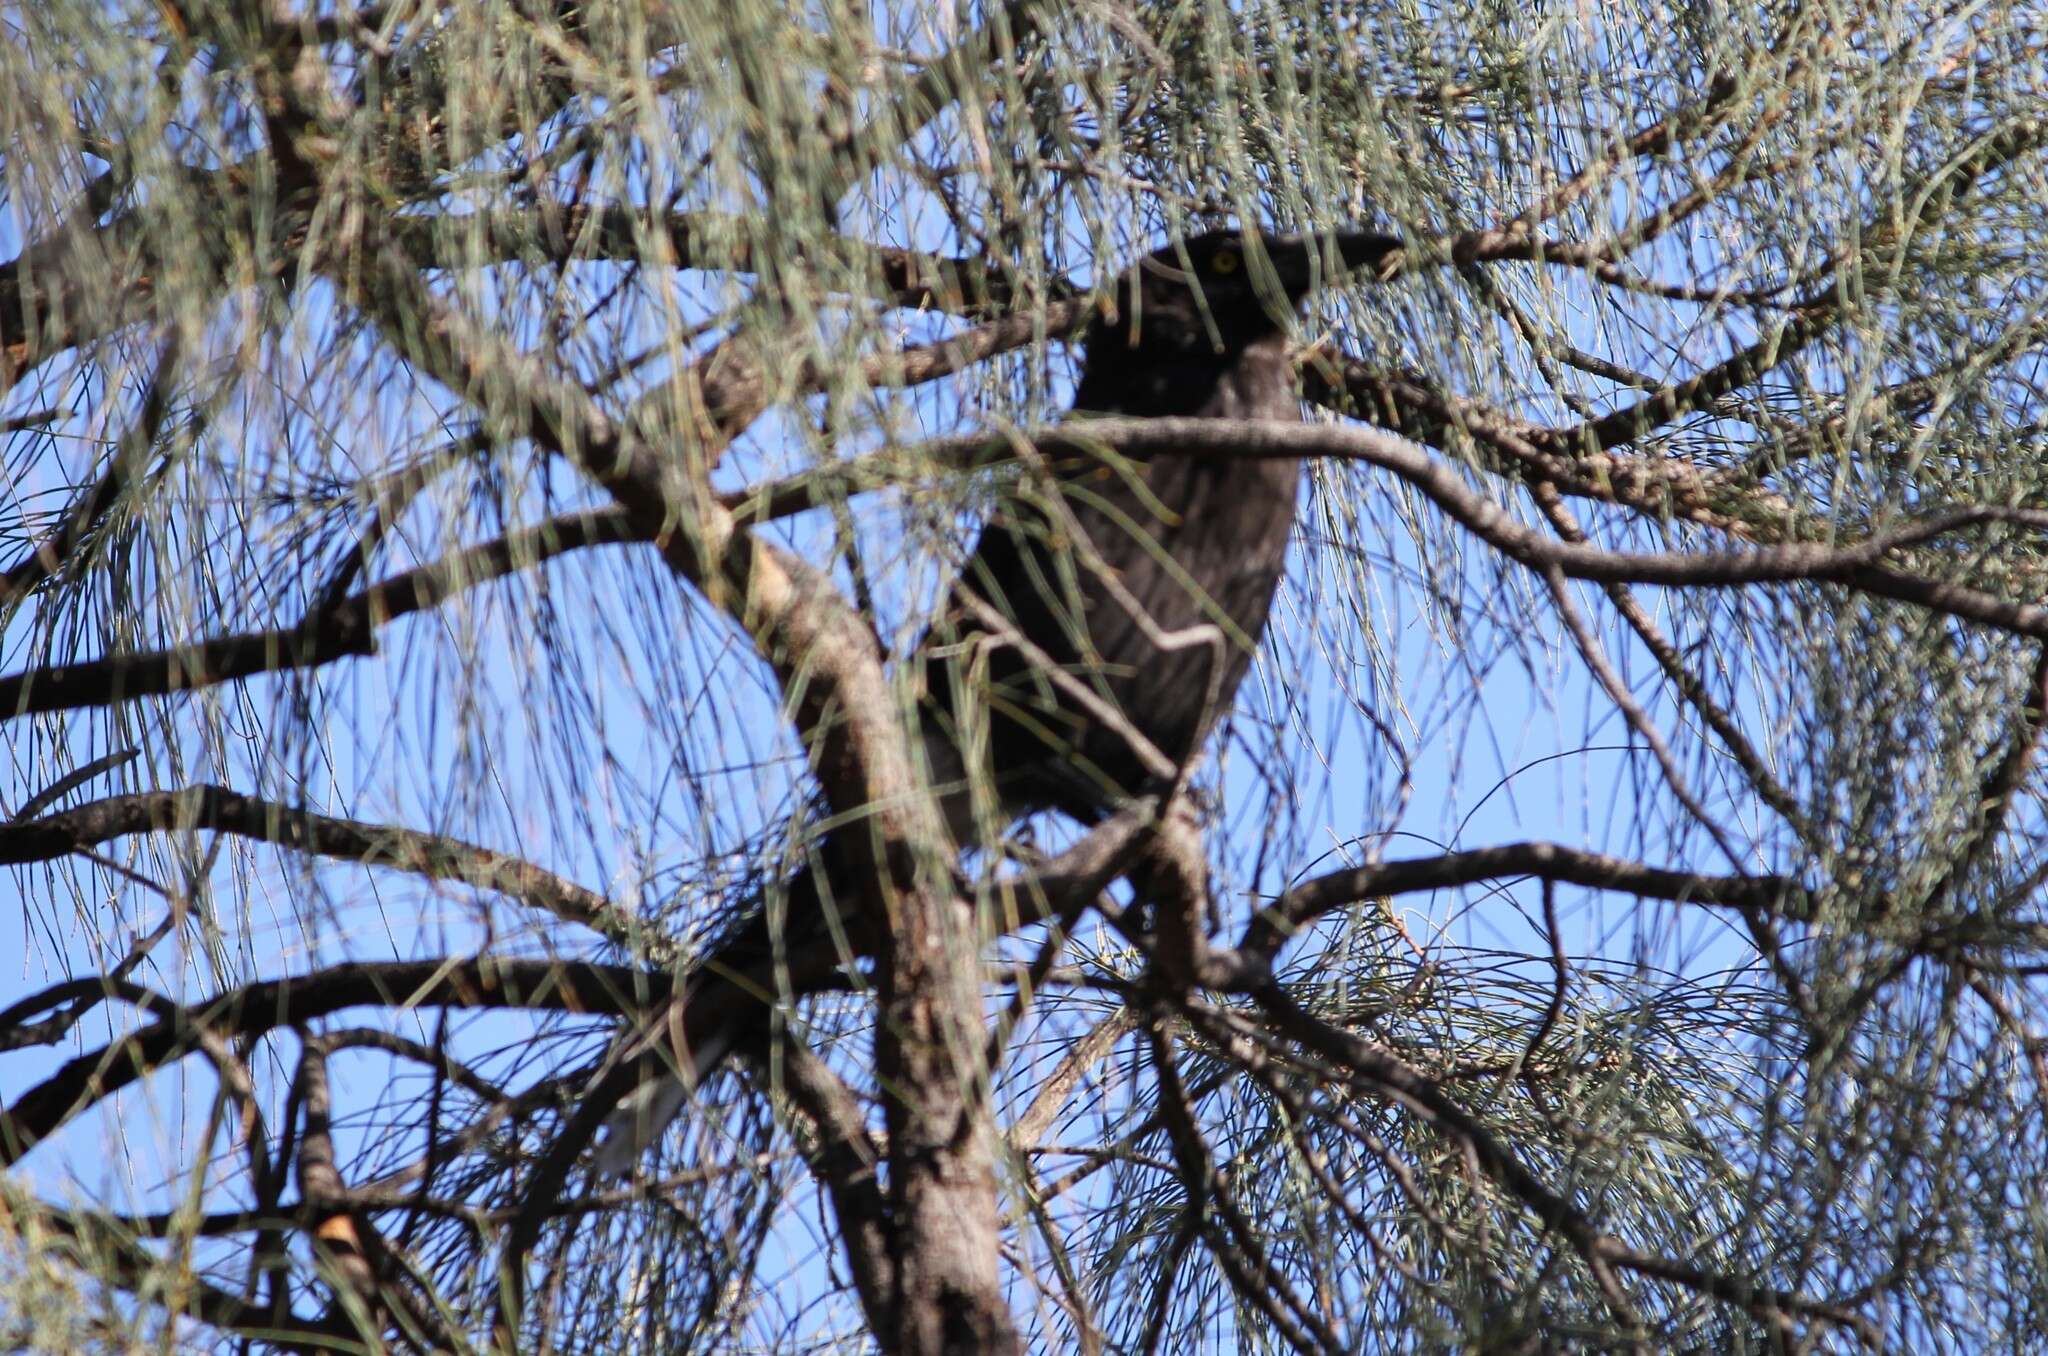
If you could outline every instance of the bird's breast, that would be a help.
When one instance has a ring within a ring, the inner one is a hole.
[[[1160,453],[1140,462],[1107,461],[1064,469],[1054,486],[1061,508],[1046,514],[1017,503],[990,523],[962,582],[997,605],[1052,663],[1088,684],[1166,756],[1179,762],[1194,754],[1229,704],[1253,657],[1283,572],[1297,506],[1300,462],[1223,455]],[[1080,817],[1146,785],[1149,774],[1124,735],[1087,715],[1017,651],[998,647],[989,653],[986,708],[993,768],[1006,780],[1005,795],[1020,808],[1056,804]],[[1081,411],[1141,416],[1298,421],[1299,403],[1284,346],[1278,336],[1232,354],[1180,353],[1139,356],[1093,352],[1075,403]]]
[[[1256,636],[1281,573],[1296,510],[1300,470],[1299,460],[1167,453],[1134,466],[1099,469],[1083,492],[1070,496],[1079,525],[1099,552],[1132,565],[1147,561],[1162,567],[1145,592],[1161,614],[1190,625],[1203,612],[1254,623],[1241,629]],[[1116,404],[1118,413],[1148,417],[1181,417],[1298,422],[1301,410],[1283,340],[1277,335],[1233,354],[1163,363]]]
[[[1282,575],[1297,509],[1300,474],[1299,460],[1162,454],[1075,487],[1066,497],[1089,548],[1114,572],[1121,589],[1091,582],[1085,569],[1078,573],[1089,656],[1076,655],[1141,728],[1173,759],[1190,755],[1226,707],[1249,665]],[[1277,336],[1227,361],[1158,372],[1131,395],[1159,393],[1159,399],[1119,401],[1131,415],[1299,421],[1299,403],[1284,346]]]

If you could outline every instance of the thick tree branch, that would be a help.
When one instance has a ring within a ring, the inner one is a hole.
[[[488,335],[415,285],[403,260],[387,255],[371,298],[387,333],[420,368],[559,454],[608,489],[639,533],[657,539],[671,568],[738,623],[778,676],[816,776],[833,808],[853,822],[836,836],[847,875],[879,927],[877,1074],[889,1090],[890,1198],[897,1283],[897,1341],[906,1352],[940,1352],[969,1332],[982,1350],[1010,1351],[1018,1341],[998,1281],[993,1134],[984,1071],[962,1061],[980,1054],[979,924],[954,899],[942,862],[947,856],[945,830],[915,768],[909,737],[885,678],[876,637],[831,581],[800,559],[738,527],[704,484],[708,443],[694,442],[668,456],[640,439],[637,419],[615,426],[580,389]],[[508,1234],[500,1273],[507,1278],[504,1323],[514,1331],[523,1307],[521,1279],[541,1218],[591,1131],[593,1098],[528,1182],[520,1220]]]
[[[1987,504],[1936,510],[1902,521],[1877,535],[1849,544],[1798,543],[1698,552],[1628,552],[1558,541],[1515,520],[1505,511],[1467,486],[1461,472],[1401,438],[1362,426],[1179,418],[1101,418],[1034,433],[1040,452],[1114,450],[1130,456],[1171,455],[1213,458],[1323,458],[1358,461],[1385,469],[1418,489],[1453,520],[1502,553],[1533,570],[1556,568],[1569,578],[1685,587],[1737,587],[1750,584],[1828,581],[2035,638],[2048,638],[2048,607],[2000,599],[1968,587],[1912,575],[1880,563],[1891,553],[1967,528],[1996,522],[2048,530],[2048,513]],[[984,438],[935,440],[929,453],[942,462],[967,459]]]
[[[180,1276],[177,1288],[164,1287],[164,1259],[121,1228],[107,1228],[105,1222],[44,1209],[34,1218],[37,1229],[55,1237],[57,1252],[71,1254],[65,1260],[86,1276],[103,1277],[136,1298],[191,1318],[216,1330],[307,1356],[331,1356],[358,1348],[361,1338],[355,1326],[337,1315],[311,1320],[246,1300],[190,1273]]]
[[[0,865],[51,859],[86,846],[137,833],[213,831],[238,835],[321,856],[403,871],[431,880],[450,880],[492,891],[594,930],[625,947],[635,944],[636,928],[611,900],[521,858],[439,834],[320,815],[305,808],[251,797],[222,786],[202,785],[176,790],[109,797],[30,821],[0,825]]]
[[[72,1060],[16,1097],[0,1114],[0,1169],[11,1165],[85,1108],[201,1047],[207,1031],[223,1040],[257,1036],[352,1007],[510,1009],[619,1017],[644,1015],[648,1005],[666,1002],[674,983],[665,972],[558,959],[353,963],[243,986],[199,1005],[172,1008],[150,1025]],[[56,1000],[103,982],[95,977],[66,985]]]
[[[1536,841],[1341,870],[1313,878],[1290,888],[1250,923],[1238,950],[1247,960],[1270,959],[1285,941],[1329,912],[1381,896],[1450,888],[1508,877],[1528,877],[1638,896],[1747,911],[1763,910],[1798,919],[1811,917],[1812,900],[1804,887],[1789,878],[1765,876],[1709,876],[1659,867]]]
[[[624,205],[549,201],[527,206],[493,206],[469,215],[432,218],[407,217],[393,223],[392,240],[423,266],[448,269],[483,267],[502,261],[593,262],[643,262],[671,268],[754,274],[769,268],[787,272],[789,262],[765,258],[759,249],[760,223],[756,218],[709,212],[654,213]],[[898,306],[993,318],[1022,300],[1009,276],[983,259],[939,255],[838,236],[808,251],[804,268],[823,271],[833,285],[858,286],[868,279],[875,295]],[[1070,299],[1072,286],[1056,278],[1048,282],[1044,301]]]
[[[348,1193],[336,1161],[331,1132],[331,1104],[325,1051],[316,1042],[307,1042],[300,1061],[295,1089],[303,1108],[304,1129],[298,1140],[296,1165],[302,1198],[313,1208],[309,1240],[317,1266],[334,1293],[332,1309],[373,1343],[391,1323],[380,1270],[382,1238],[368,1218],[357,1218],[347,1199]]]
[[[816,1140],[805,1155],[831,1198],[857,1291],[872,1332],[892,1332],[897,1326],[898,1270],[890,1244],[893,1225],[877,1168],[883,1156],[867,1129],[865,1112],[851,1088],[792,1033],[782,1040],[778,1054],[782,1089],[811,1122]]]
[[[632,529],[622,516],[600,512],[568,514],[478,545],[407,572],[319,610],[294,627],[241,633],[173,648],[27,670],[0,677],[0,720],[26,714],[112,705],[145,697],[200,689],[271,673],[320,667],[340,659],[376,653],[376,628],[414,612],[428,610],[478,585],[513,574],[574,550],[632,540]]]

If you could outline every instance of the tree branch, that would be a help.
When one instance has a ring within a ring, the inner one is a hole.
[[[211,830],[241,836],[317,855],[403,871],[431,880],[452,880],[506,896],[592,930],[625,947],[635,946],[637,930],[613,901],[524,859],[439,834],[320,815],[305,808],[251,797],[219,785],[199,785],[179,790],[141,793],[105,798],[30,821],[0,825],[0,864],[47,860],[128,834]]]
[[[88,1277],[103,1278],[142,1301],[191,1318],[221,1332],[235,1334],[307,1356],[331,1356],[358,1348],[361,1336],[353,1324],[333,1316],[310,1320],[248,1301],[190,1273],[182,1274],[175,1289],[164,1287],[164,1259],[121,1230],[105,1228],[101,1222],[43,1208],[36,1217],[36,1225],[59,1239],[59,1251],[75,1245],[76,1251],[67,1261]]]
[[[852,1089],[793,1033],[785,1033],[778,1049],[781,1087],[812,1124],[817,1140],[805,1156],[831,1198],[854,1281],[872,1332],[893,1332],[897,1324],[897,1268],[890,1246],[893,1224],[877,1171],[882,1156],[867,1129],[865,1113]]]
[[[674,983],[666,972],[558,959],[526,961],[480,959],[465,961],[354,963],[242,986],[195,1007],[174,1007],[152,1024],[70,1061],[0,1110],[0,1169],[11,1165],[87,1107],[202,1046],[202,1031],[227,1039],[257,1036],[358,1005],[406,1009],[443,1006],[464,1009],[515,1009],[587,1015],[638,1016],[667,999]],[[75,984],[99,985],[96,977]]]
[[[27,714],[112,705],[145,697],[195,690],[271,673],[320,667],[340,659],[376,653],[376,629],[398,618],[431,608],[469,589],[579,549],[633,539],[626,519],[607,513],[570,513],[458,552],[395,577],[312,614],[295,627],[241,633],[178,647],[21,671],[0,678],[0,720]]]
[[[141,406],[133,424],[123,431],[100,478],[71,504],[57,528],[33,546],[26,556],[0,575],[0,612],[12,607],[41,583],[59,573],[122,497],[152,452],[170,403],[170,396],[180,358],[181,344],[175,336],[165,341],[153,375],[144,390]]]
[[[1209,458],[1324,458],[1365,462],[1393,473],[1432,500],[1450,518],[1505,555],[1536,571],[1554,567],[1570,578],[1683,587],[1735,587],[1757,583],[1833,582],[2018,634],[2048,639],[2048,607],[2011,602],[1962,586],[1903,573],[1880,563],[1889,553],[1968,527],[2004,522],[2048,531],[2048,513],[1986,504],[1938,510],[1904,520],[1882,533],[1851,544],[1794,543],[1702,552],[1628,552],[1558,541],[1517,521],[1495,504],[1467,487],[1459,470],[1434,459],[1422,448],[1379,430],[1353,425],[1302,425],[1276,421],[1176,418],[1099,418],[1061,425],[1031,434],[1041,451],[1093,452],[1106,447],[1130,456],[1169,455]],[[965,459],[984,438],[934,440],[929,452],[943,461]]]
[[[1742,910],[1768,910],[1801,920],[1812,915],[1809,892],[1794,879],[1769,876],[1705,876],[1692,872],[1662,868],[1549,843],[1530,842],[1334,871],[1291,887],[1251,922],[1238,949],[1249,956],[1271,956],[1286,940],[1330,911],[1376,897],[1451,888],[1507,877],[1528,877],[1651,898]]]
[[[1302,1300],[1271,1263],[1257,1234],[1236,1203],[1216,1167],[1176,1064],[1164,1014],[1155,1017],[1148,1030],[1155,1079],[1159,1092],[1159,1117],[1172,1147],[1193,1220],[1241,1301],[1260,1311],[1298,1352],[1340,1352],[1347,1347]],[[1225,1226],[1219,1229],[1211,1219],[1212,1212]]]
[[[498,262],[542,259],[557,264],[584,262],[642,262],[669,268],[745,273],[790,269],[787,261],[766,259],[757,252],[760,224],[753,218],[703,211],[657,213],[627,205],[548,201],[520,207],[492,206],[468,215],[397,219],[391,238],[410,257],[432,268],[485,267]],[[1008,276],[987,261],[874,244],[835,234],[827,245],[811,247],[802,266],[809,270],[827,269],[831,282],[851,286],[872,279],[874,295],[901,307],[992,317],[1022,299]],[[1062,279],[1051,279],[1043,301],[1071,299],[1074,289]],[[443,246],[453,236],[456,249]]]

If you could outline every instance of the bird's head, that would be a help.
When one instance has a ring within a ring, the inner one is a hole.
[[[1090,327],[1088,338],[1092,353],[1104,347],[1183,352],[1233,350],[1281,332],[1302,299],[1337,274],[1376,266],[1401,245],[1397,238],[1373,232],[1349,231],[1298,235],[1224,229],[1175,242],[1141,259],[1123,274]]]

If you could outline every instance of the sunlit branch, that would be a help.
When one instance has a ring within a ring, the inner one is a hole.
[[[593,930],[622,945],[632,946],[636,929],[613,901],[524,859],[437,834],[322,815],[301,807],[255,798],[221,786],[201,785],[176,790],[131,794],[99,800],[29,821],[0,825],[0,864],[48,860],[85,846],[132,834],[213,831],[255,839],[311,854],[410,873],[429,880],[451,880],[502,895]]]
[[[326,1051],[317,1041],[306,1041],[302,1050],[293,1092],[300,1105],[303,1127],[297,1142],[295,1167],[309,1211],[307,1242],[319,1273],[334,1295],[333,1311],[346,1316],[367,1338],[384,1333],[394,1322],[393,1295],[386,1285],[385,1243],[372,1221],[353,1210],[335,1153],[331,1129],[331,1101]]]
[[[888,1104],[896,1258],[903,1291],[918,1289],[928,1303],[897,1305],[904,1322],[930,1323],[941,1309],[965,1307],[988,1332],[1007,1331],[1010,1320],[996,1287],[992,1137],[960,1127],[986,1121],[986,1099],[952,1053],[977,1047],[981,1029],[973,938],[961,935],[950,884],[932,869],[944,856],[945,831],[915,772],[907,734],[889,692],[875,635],[829,579],[803,560],[738,527],[705,485],[704,442],[694,463],[641,441],[634,420],[616,426],[578,389],[478,328],[416,284],[405,260],[387,251],[369,297],[384,332],[425,372],[560,455],[606,488],[639,531],[660,541],[669,566],[745,630],[784,688],[813,771],[835,811],[864,817],[867,832],[843,835],[847,871],[888,906],[889,924],[880,958],[877,1069],[897,1092]],[[505,1279],[501,1322],[515,1328],[523,1313],[525,1265],[538,1238],[537,1211],[557,1198],[575,1159],[628,1084],[612,1079],[582,1107],[523,1186],[520,1217],[507,1233],[498,1272]]]

